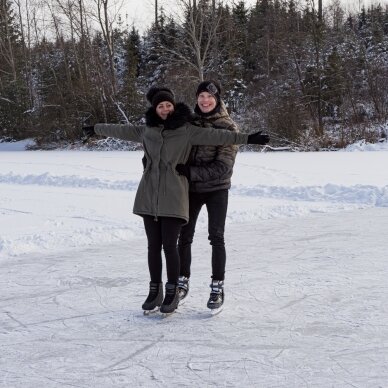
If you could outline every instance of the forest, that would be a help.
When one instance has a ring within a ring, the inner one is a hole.
[[[102,122],[142,124],[147,105],[145,94],[151,85],[163,85],[174,89],[177,98],[194,107],[196,86],[202,79],[217,79],[222,85],[223,97],[233,118],[243,131],[264,130],[271,135],[271,145],[298,150],[315,150],[338,149],[361,139],[372,142],[386,140],[388,133],[388,7],[377,3],[352,13],[345,11],[339,0],[334,0],[322,9],[315,0],[259,0],[251,7],[243,1],[177,0],[177,9],[169,13],[155,1],[155,19],[143,33],[121,13],[116,0],[0,0],[0,141],[11,141],[29,138],[35,139],[37,147],[45,149],[85,145],[82,126]],[[100,141],[85,144],[90,147],[111,147],[135,149],[130,143]]]

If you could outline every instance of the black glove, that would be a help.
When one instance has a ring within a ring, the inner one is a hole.
[[[145,155],[142,157],[142,159],[143,169],[145,170],[147,166],[147,159]]]
[[[260,131],[249,135],[248,134],[248,139],[247,144],[255,144],[264,145],[268,143],[270,139],[268,134],[262,134],[262,131]]]
[[[94,128],[94,126],[85,126],[81,129],[83,129],[83,132],[86,137],[89,138],[96,135]]]
[[[185,164],[177,164],[175,169],[179,174],[185,176],[189,181],[190,177],[190,169],[189,165]]]

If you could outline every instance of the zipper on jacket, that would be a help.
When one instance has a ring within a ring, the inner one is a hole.
[[[158,172],[157,190],[156,195],[156,206],[155,210],[154,221],[156,222],[158,221],[158,217],[157,215],[158,211],[159,197],[160,184],[160,180],[161,170],[160,172],[161,164],[161,151],[164,143],[164,139],[161,131],[160,133],[160,137],[161,135],[162,141],[159,150],[159,161],[157,170]]]
[[[171,162],[168,162],[166,166],[166,178],[164,183],[163,192],[164,196],[166,196],[167,179],[168,172],[169,173],[170,173],[174,175],[174,169]]]

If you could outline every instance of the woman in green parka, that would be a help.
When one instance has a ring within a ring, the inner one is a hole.
[[[93,127],[84,128],[88,136],[94,133],[101,135],[142,143],[147,161],[136,195],[133,209],[134,213],[143,217],[148,243],[148,265],[151,279],[148,296],[142,307],[145,313],[159,308],[162,313],[171,313],[177,308],[179,301],[179,296],[177,287],[180,261],[177,249],[177,241],[182,226],[189,220],[189,205],[188,196],[189,186],[187,178],[176,171],[176,165],[187,163],[192,145],[248,144],[259,144],[263,136],[260,132],[251,135],[216,129],[206,129],[189,124],[193,117],[190,108],[182,103],[176,103],[173,92],[167,88],[160,88],[152,87],[147,94],[147,98],[151,105],[145,114],[146,120],[146,126],[134,126],[127,124],[97,124]],[[165,296],[163,300],[162,268],[162,258],[161,253],[162,247],[165,253],[167,273],[167,282],[165,286]]]

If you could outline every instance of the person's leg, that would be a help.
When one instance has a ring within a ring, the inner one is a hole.
[[[170,217],[160,217],[159,221],[161,224],[161,228],[162,244],[166,260],[167,278],[169,283],[177,284],[179,275],[180,265],[180,260],[178,251],[177,244],[178,237],[182,227],[183,221],[182,219]]]
[[[229,191],[227,189],[223,190],[219,190],[214,192],[208,193],[206,204],[208,215],[208,231],[209,235],[208,238],[212,247],[212,276],[213,280],[224,280],[225,275],[226,255],[224,236],[225,225],[228,203],[228,195]]]
[[[162,304],[163,298],[162,269],[162,256],[161,258],[162,241],[160,223],[155,222],[152,216],[144,216],[143,219],[148,242],[148,264],[151,280],[149,286],[149,293],[142,307],[145,313],[155,310]]]
[[[143,219],[148,242],[148,264],[151,282],[158,283],[162,283],[162,258],[161,254],[162,246],[162,239],[161,226],[160,222],[154,221],[154,217],[150,216],[144,216]]]
[[[185,277],[190,278],[191,272],[191,264],[192,258],[191,251],[191,247],[193,240],[197,219],[203,204],[202,195],[197,193],[189,193],[189,219],[188,224],[184,225],[181,230],[178,243],[178,250],[180,258],[180,275]]]
[[[170,313],[174,312],[178,305],[179,301],[178,279],[179,275],[179,256],[177,246],[178,237],[183,223],[182,219],[167,217],[163,217],[159,218],[161,223],[162,237],[162,244],[166,259],[167,277],[168,280],[165,286],[165,297],[161,306],[160,311],[163,313]]]

